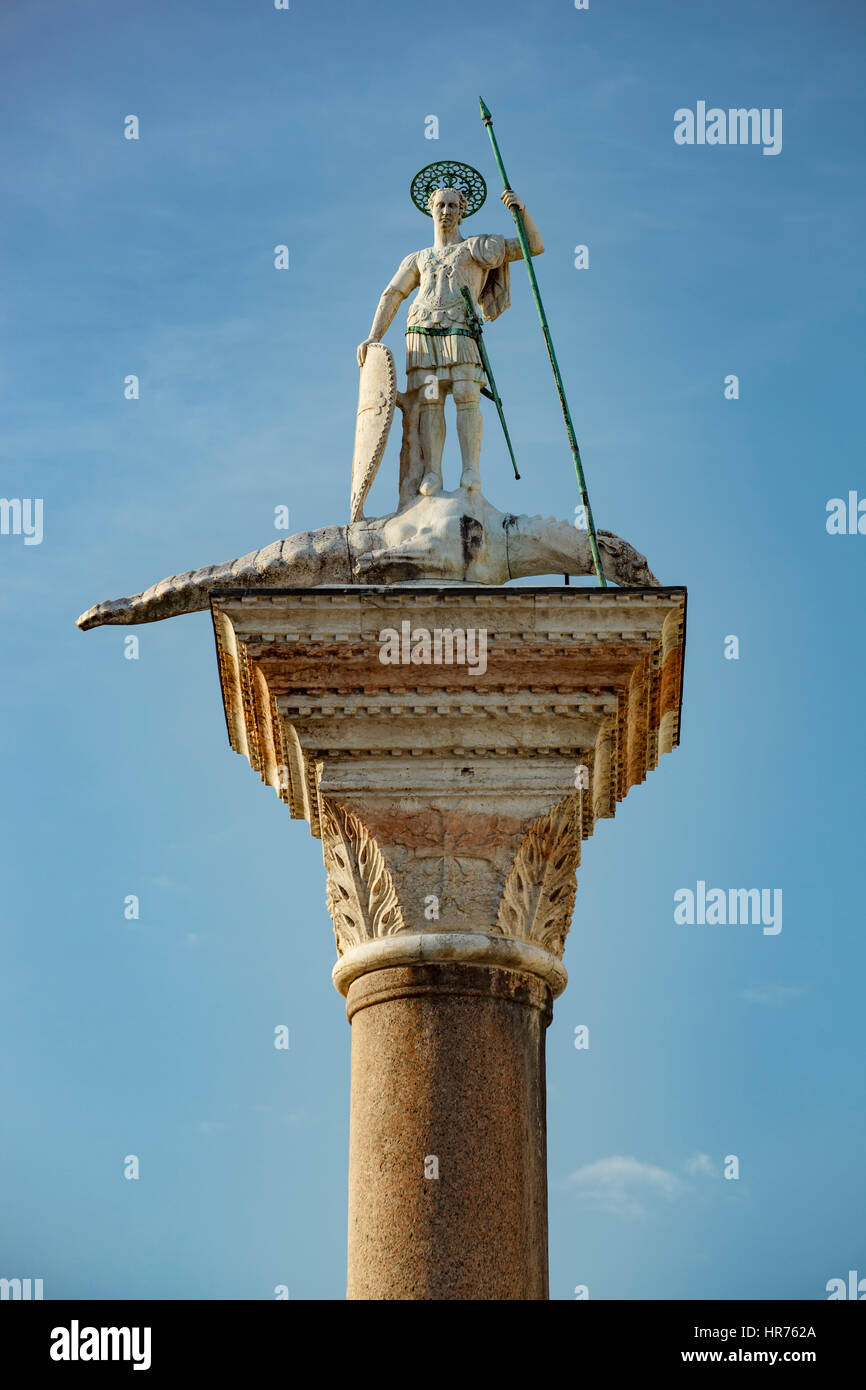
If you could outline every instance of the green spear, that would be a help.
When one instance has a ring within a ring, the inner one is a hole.
[[[577,478],[580,497],[587,523],[587,529],[595,572],[601,587],[607,587],[601,564],[594,523],[579,450],[560,372],[521,216],[517,208],[511,208],[512,214],[516,227],[547,349],[565,422]],[[479,97],[482,120],[488,131],[499,172],[506,191],[511,187],[506,173],[493,127],[493,118],[483,99]]]

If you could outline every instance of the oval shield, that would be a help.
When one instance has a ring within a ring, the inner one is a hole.
[[[390,349],[382,343],[373,343],[368,346],[363,368],[361,368],[356,430],[352,469],[350,521],[354,522],[363,517],[364,502],[374,479],[386,445],[394,413],[397,390],[395,362]]]

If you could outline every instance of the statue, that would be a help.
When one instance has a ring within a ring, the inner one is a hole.
[[[407,421],[404,445],[410,456],[401,481],[400,505],[406,505],[413,495],[434,496],[443,491],[442,458],[445,439],[445,397],[453,395],[462,463],[460,487],[468,491],[481,489],[479,464],[483,429],[480,400],[485,374],[477,341],[468,323],[463,287],[480,307],[485,321],[496,319],[510,304],[509,263],[523,258],[520,240],[494,234],[463,237],[459,228],[469,205],[464,191],[447,186],[434,188],[425,203],[434,224],[434,245],[406,257],[381,296],[368,337],[357,349],[358,363],[363,368],[370,345],[381,341],[401,304],[416,287],[420,290],[409,310],[406,329],[407,387],[401,404]],[[521,214],[531,255],[536,256],[545,250],[540,234],[523,201],[508,187],[501,196],[506,207]]]
[[[512,240],[493,233],[462,238],[459,223],[483,204],[487,189],[482,176],[468,166],[443,161],[420,172],[412,182],[413,201],[434,219],[434,245],[407,257],[381,296],[369,336],[357,349],[361,379],[349,523],[296,534],[232,561],[174,575],[133,596],[99,603],[77,618],[79,628],[149,622],[207,608],[212,594],[221,590],[422,583],[500,585],[519,577],[595,574],[603,587],[608,578],[626,587],[659,586],[643,555],[612,532],[595,530],[570,414],[531,260],[544,250],[538,229],[506,177],[488,110],[480,103],[504,186],[502,201],[512,214],[519,236]],[[522,257],[526,263],[565,420],[581,498],[582,524],[499,512],[481,493],[479,461],[482,437],[480,394],[491,396],[506,427],[474,306],[478,303],[487,322],[499,316],[510,304],[509,263]],[[382,518],[363,518],[363,503],[384,451],[396,403],[404,416],[398,510]],[[402,302],[417,287],[407,322],[407,390],[397,392],[393,356],[381,340]],[[454,395],[462,468],[459,488],[449,493],[443,489],[444,403],[447,395]]]

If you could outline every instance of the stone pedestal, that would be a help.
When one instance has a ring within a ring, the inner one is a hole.
[[[333,974],[353,1028],[348,1297],[378,1299],[542,1299],[547,1297],[544,1032],[566,977],[561,960],[574,906],[581,842],[678,739],[686,598],[684,589],[415,586],[222,593],[211,602],[230,741],[322,842],[338,958]]]

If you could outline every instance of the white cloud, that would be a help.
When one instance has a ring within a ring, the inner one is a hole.
[[[716,1177],[720,1175],[720,1165],[716,1164],[706,1153],[698,1153],[687,1160],[684,1166],[687,1173],[695,1175],[700,1175]]]
[[[683,1191],[684,1185],[681,1178],[674,1173],[650,1164],[643,1163],[632,1157],[615,1155],[583,1166],[568,1177],[568,1183],[577,1193],[580,1199],[597,1208],[624,1217],[641,1217],[646,1214],[645,1200],[659,1197],[671,1201]]]

